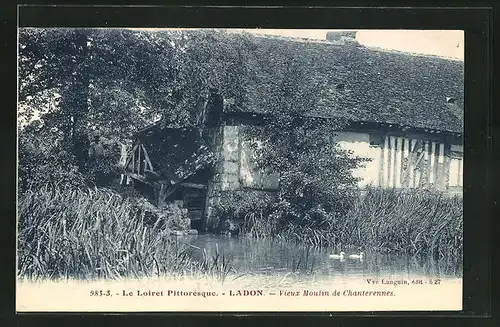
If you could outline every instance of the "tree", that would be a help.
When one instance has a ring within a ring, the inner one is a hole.
[[[223,37],[213,31],[193,32],[170,31],[154,33],[121,29],[36,29],[26,28],[19,31],[19,116],[21,138],[22,142],[43,138],[51,141],[50,151],[45,147],[38,149],[47,157],[56,153],[67,153],[68,159],[81,172],[85,173],[85,159],[90,136],[98,134],[109,141],[110,145],[117,144],[123,139],[130,138],[135,131],[161,118],[165,125],[176,126],[198,125],[200,112],[211,86],[223,89],[234,80],[234,56],[231,46],[223,42]],[[36,120],[37,124],[26,130],[24,127]],[[69,166],[65,166],[52,168],[63,170]],[[23,151],[33,147],[20,147]]]
[[[263,126],[251,129],[247,136],[249,140],[258,138],[262,144],[253,148],[257,152],[258,164],[262,169],[269,167],[280,175],[279,200],[271,211],[282,227],[290,224],[294,226],[321,229],[329,228],[338,216],[346,213],[350,206],[355,187],[358,180],[352,176],[352,171],[365,161],[342,149],[332,140],[335,132],[342,130],[348,122],[343,118],[321,117],[321,112],[327,112],[336,105],[335,93],[330,88],[335,77],[335,67],[325,71],[323,61],[303,44],[290,42],[282,44],[261,44],[260,50],[255,52],[253,60],[259,62],[249,68],[256,70],[253,74],[261,77],[262,88],[266,90],[265,96],[267,107],[266,113],[267,119]]]
[[[50,140],[50,146],[37,149],[44,158],[58,154],[66,159],[52,169],[85,172],[84,163],[88,138],[97,133],[114,145],[130,137],[136,130],[162,118],[164,126],[194,126],[200,124],[200,116],[210,88],[218,89],[225,99],[231,99],[236,108],[260,108],[273,117],[261,132],[267,149],[262,155],[262,164],[282,173],[283,197],[289,192],[307,192],[319,189],[329,190],[347,187],[355,182],[347,172],[358,163],[333,145],[329,137],[344,124],[340,119],[326,121],[309,117],[312,112],[335,105],[329,86],[335,73],[335,67],[324,68],[321,56],[300,42],[278,42],[255,38],[246,34],[233,34],[220,31],[175,31],[149,32],[120,29],[19,29],[19,120],[25,126],[38,117],[40,122],[28,129],[21,128],[22,141]],[[21,146],[22,152],[34,148]],[[41,156],[27,156],[24,161]]]
[[[172,54],[166,45],[167,39],[157,41],[150,34],[119,30],[85,29],[21,29],[19,37],[19,116],[21,140],[29,142],[42,138],[51,141],[50,151],[45,146],[38,149],[40,155],[44,153],[46,158],[50,155],[68,153],[68,159],[80,172],[84,172],[89,137],[96,133],[115,143],[120,140],[131,136],[134,131],[152,122],[162,111],[156,99],[162,99],[162,88],[157,86],[163,84],[167,77],[166,70]],[[53,167],[62,171],[67,167],[67,164]],[[26,158],[42,158],[39,156],[27,156]],[[32,124],[31,128],[24,129],[27,124]],[[26,150],[33,147],[23,147],[19,150]]]

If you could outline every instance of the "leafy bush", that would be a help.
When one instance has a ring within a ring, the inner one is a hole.
[[[319,204],[313,205],[301,203],[301,198],[292,202],[281,197],[277,194],[246,190],[237,192],[227,192],[216,207],[214,216],[217,221],[213,222],[218,232],[222,229],[221,224],[227,220],[237,223],[242,234],[256,238],[279,238],[299,241],[313,245],[329,245],[337,242],[337,236],[333,231],[337,225],[341,212],[328,212]],[[333,233],[334,237],[330,237]]]
[[[228,220],[233,222],[238,225],[238,229],[244,234],[251,235],[255,237],[274,236],[274,228],[265,232],[259,230],[258,224],[263,221],[264,217],[268,217],[272,210],[272,205],[275,200],[275,196],[270,193],[246,190],[238,191],[224,193],[219,202],[214,208],[214,213],[211,218],[210,225],[211,229],[216,232],[221,232],[224,228],[223,223]]]
[[[169,223],[169,228],[176,230],[185,230],[190,229],[190,224],[191,222],[188,213],[187,209],[181,207],[179,203],[175,202],[173,203],[168,203],[165,208],[164,213],[169,219],[170,225]]]
[[[113,180],[118,178],[119,174],[119,170],[116,163],[118,161],[116,151],[107,151],[105,156],[97,160],[87,160],[83,163],[79,162],[71,149],[73,145],[70,140],[65,140],[61,134],[44,131],[34,126],[27,127],[19,133],[18,160],[18,179],[21,192],[28,189],[35,189],[47,185],[62,185],[72,187],[82,187],[99,185],[104,186],[110,185]],[[86,152],[88,149],[84,149],[80,152]]]
[[[59,146],[56,141],[49,138],[43,138],[21,133],[19,138],[18,155],[18,184],[21,192],[31,188],[36,188],[48,184],[54,184],[67,185],[75,187],[84,186],[87,182],[87,178],[79,169],[75,162],[75,158],[67,151]]]

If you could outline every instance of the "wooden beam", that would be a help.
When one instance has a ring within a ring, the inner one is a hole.
[[[158,188],[160,187],[160,183],[148,180],[146,177],[139,175],[135,173],[127,172],[126,171],[124,175],[129,176],[129,177],[144,183],[156,188]]]
[[[141,164],[141,149],[139,148],[137,152],[138,156],[137,163],[137,172],[140,176]]]
[[[150,170],[154,172],[154,170],[148,154],[143,144],[141,144],[141,147],[144,153],[145,158],[146,162],[149,166]]]
[[[136,154],[135,150],[132,155],[131,168],[131,172],[134,173],[135,173],[135,164],[136,162],[135,157],[136,159],[135,152]]]
[[[134,154],[136,149],[137,149],[138,145],[137,143],[130,152],[129,151],[128,157],[125,163],[124,167],[125,171],[132,160],[133,161]]]
[[[413,139],[411,142],[411,148],[410,152],[414,152],[418,142],[416,139]]]
[[[167,198],[178,189],[179,185],[180,184],[176,184],[171,186],[169,187],[171,188],[166,189],[165,193],[164,194],[165,199]],[[161,184],[166,186],[165,187],[167,186],[164,184],[163,183]]]
[[[134,179],[136,179],[142,182],[149,184],[149,183],[145,177],[135,173],[126,172],[125,175],[126,175]]]
[[[395,175],[396,152],[396,137],[392,136],[390,136],[389,145],[390,143],[390,150],[389,155],[390,153],[389,170],[389,187],[394,187]]]
[[[421,183],[423,188],[429,188],[430,186],[430,158],[430,152],[429,154],[430,146],[430,141],[426,140],[424,144],[424,154],[425,152],[424,159],[424,163],[422,171],[422,177],[424,177],[424,183]]]
[[[445,190],[446,189],[448,189],[450,180],[450,167],[451,163],[450,152],[450,146],[448,143],[445,147],[444,158],[444,173],[443,171],[444,177],[444,181],[443,181]]]
[[[404,147],[402,163],[401,182],[402,187],[407,188],[409,187],[409,166],[411,157],[410,148],[410,138],[405,137],[407,138],[404,138],[404,143],[403,147]]]
[[[444,190],[446,189],[446,164],[445,147],[444,143],[439,143],[439,147],[438,166],[438,179],[437,184],[439,189]]]
[[[157,122],[153,123],[152,124],[145,127],[139,130],[136,134],[137,135],[143,134],[143,133],[151,130],[157,127],[158,125],[159,127],[160,121]]]
[[[415,170],[419,167],[418,166],[425,154],[425,152],[421,152],[419,157],[416,162],[413,169]]]
[[[436,142],[431,142],[430,153],[430,158],[429,177],[429,184],[434,184],[435,182],[435,175],[436,173],[435,164],[437,160],[436,159]]]
[[[389,136],[387,135],[386,134],[384,142],[383,155],[383,160],[382,165],[383,163],[382,174],[382,182],[379,184],[383,187],[387,187],[388,185],[388,177],[389,173],[388,169],[390,165],[389,164],[389,156],[390,152],[389,145]]]
[[[407,155],[406,169],[404,175],[403,180],[405,180],[405,186],[410,188],[414,187],[415,175],[415,171],[417,168],[420,161],[423,156],[423,152],[420,153],[420,157],[416,158],[419,154],[417,146],[418,140],[414,139],[409,140],[408,144],[404,143],[406,148],[406,145],[408,145],[409,151]]]
[[[401,136],[396,139],[396,158],[394,168],[395,166],[394,174],[395,172],[395,185],[393,185],[397,188],[401,187],[402,164],[403,150],[402,152],[404,140]]]
[[[207,189],[207,185],[194,183],[183,182],[185,183],[180,183],[181,186],[192,188],[201,189]]]
[[[161,209],[163,206],[167,196],[166,196],[165,192],[166,186],[163,182],[162,184],[161,182],[159,190],[157,192],[157,207]]]
[[[378,172],[378,177],[377,186],[383,187],[384,185],[384,176],[383,172],[385,164],[384,152],[385,152],[384,146],[385,145],[381,144],[380,151]],[[385,139],[384,142],[385,144]]]
[[[126,175],[130,176],[132,178],[145,182],[147,182],[147,179],[145,177],[138,174],[134,173],[127,172]]]
[[[156,180],[161,180],[161,178],[162,176],[156,172],[146,169],[144,171],[144,176],[145,174],[146,178],[152,178]]]

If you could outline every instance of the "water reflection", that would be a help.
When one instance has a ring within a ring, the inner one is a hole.
[[[208,255],[214,255],[217,247],[220,253],[226,258],[237,273],[246,274],[264,274],[271,275],[279,273],[288,273],[299,272],[318,276],[344,280],[351,277],[365,277],[381,278],[389,276],[410,278],[425,277],[453,278],[462,276],[462,264],[460,259],[453,260],[449,258],[438,260],[428,257],[413,257],[403,254],[389,254],[370,251],[365,251],[365,258],[361,260],[357,259],[333,260],[329,258],[329,254],[339,252],[329,248],[314,249],[273,240],[255,240],[243,237],[239,238],[232,238],[210,235],[201,235],[188,237],[176,238],[179,242],[193,245],[193,254],[195,258],[201,259],[204,248]],[[360,253],[356,250],[351,251],[344,251],[348,254]]]

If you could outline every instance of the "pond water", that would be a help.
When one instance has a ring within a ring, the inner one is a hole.
[[[390,254],[365,251],[365,257],[362,261],[358,259],[346,259],[342,261],[329,258],[329,254],[339,253],[331,248],[316,249],[272,240],[256,240],[245,237],[233,238],[223,236],[207,235],[198,235],[200,236],[181,237],[176,238],[180,242],[192,245],[194,257],[199,259],[203,258],[203,248],[209,256],[214,256],[217,249],[237,274],[254,274],[277,275],[296,272],[300,272],[330,279],[353,277],[357,278],[370,277],[377,278],[390,277],[413,278],[462,278],[462,264],[461,260],[442,259],[438,260],[431,257],[414,257],[403,254]],[[345,250],[346,254],[355,254],[360,251],[355,249],[351,251]]]

